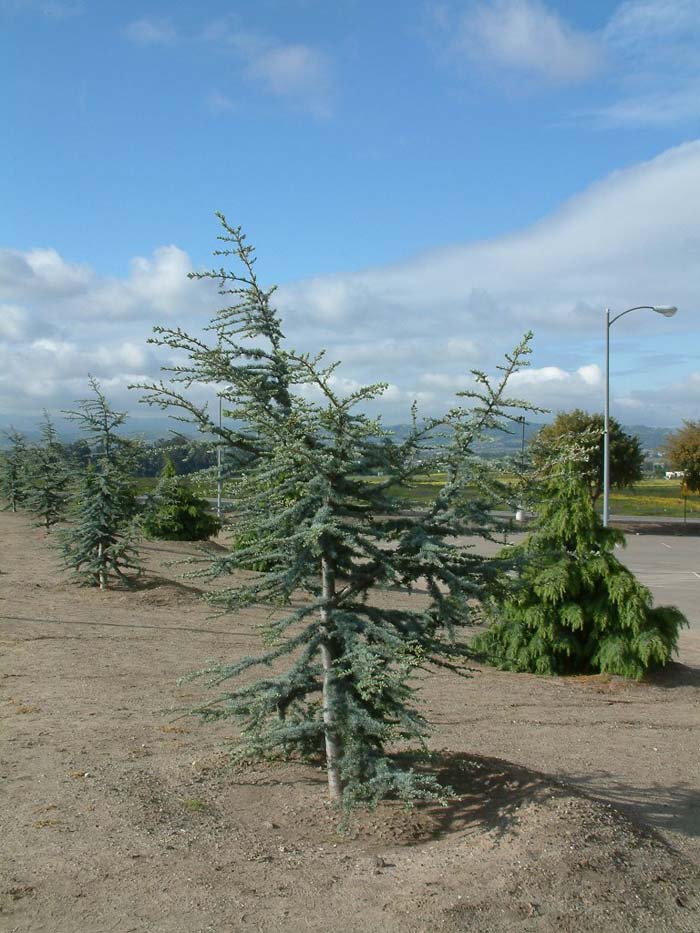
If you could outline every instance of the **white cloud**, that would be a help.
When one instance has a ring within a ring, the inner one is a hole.
[[[319,116],[328,116],[330,112],[330,75],[329,66],[325,56],[310,46],[299,44],[274,47],[252,58],[248,66],[248,72],[253,79],[257,79],[274,95],[298,100]]]
[[[127,39],[136,44],[144,46],[153,45],[171,45],[175,43],[178,37],[174,25],[166,18],[154,18],[144,17],[129,23],[125,28],[124,33]]]
[[[576,29],[565,21],[560,15],[537,0],[494,0],[474,5],[463,18],[456,45],[473,59],[489,66],[553,83],[567,83],[585,80],[597,72],[601,66],[602,46],[597,37]]]
[[[625,0],[614,12],[605,30],[605,39],[621,51],[637,55],[645,53],[661,39],[677,39],[697,30],[700,7],[697,0]]]
[[[385,379],[393,386],[383,399],[388,420],[405,420],[410,399],[418,398],[429,413],[450,405],[454,391],[468,387],[470,366],[492,371],[525,330],[535,330],[533,366],[515,379],[512,391],[553,410],[574,406],[602,409],[603,308],[618,310],[642,304],[677,304],[681,312],[670,321],[645,311],[627,316],[613,329],[613,412],[622,412],[636,400],[643,404],[644,421],[663,424],[697,416],[698,382],[693,347],[697,346],[700,304],[700,209],[697,180],[700,176],[700,140],[667,151],[651,161],[618,172],[575,197],[542,222],[497,239],[433,250],[394,264],[341,275],[319,276],[282,286],[276,295],[290,343],[303,351],[328,346],[328,361],[343,360],[336,385],[344,389]],[[157,373],[159,355],[143,347],[153,324],[172,322],[196,332],[222,303],[212,282],[190,282],[191,260],[182,249],[170,244],[133,260],[123,276],[106,277],[51,250],[0,251],[0,286],[6,304],[0,308],[0,412],[29,410],[39,396],[48,407],[61,408],[84,394],[86,373],[127,382],[126,373]]]
[[[596,364],[589,364],[572,371],[568,371],[556,366],[548,366],[540,368],[528,368],[512,376],[510,387],[513,394],[525,398],[533,404],[559,411],[578,407],[599,409],[603,381],[600,367]]]
[[[618,7],[605,28],[603,36],[617,83],[616,99],[592,114],[602,126],[619,126],[623,127],[676,125],[695,121],[700,115],[700,63],[697,52],[700,41],[700,0],[628,0]]]
[[[536,366],[520,384],[538,392],[533,400],[557,408],[565,400],[600,408],[603,399],[597,354],[602,354],[602,311],[608,305],[616,309],[651,303],[676,303],[682,311],[672,322],[659,321],[654,315],[630,315],[614,334],[614,342],[625,336],[631,348],[640,332],[670,348],[674,333],[697,334],[696,309],[700,309],[700,279],[696,271],[700,240],[700,207],[697,184],[700,173],[700,141],[674,148],[653,160],[616,173],[567,202],[549,218],[522,231],[490,241],[436,250],[401,263],[346,275],[300,281],[279,290],[279,303],[294,323],[317,340],[321,328],[335,358],[335,347],[348,346],[348,335],[377,334],[376,372],[385,372],[400,386],[418,385],[430,390],[442,404],[448,391],[463,386],[466,367],[493,368],[501,352],[514,345],[523,330],[534,329]],[[392,356],[382,353],[381,340],[393,334]],[[659,394],[655,417],[663,419],[663,398]],[[664,370],[652,370],[651,378],[659,385]],[[413,351],[399,361],[401,343]],[[557,357],[576,360],[575,365],[563,365]]]
[[[594,32],[578,29],[542,0],[457,0],[432,7],[431,27],[440,48],[450,61],[466,62],[486,69],[507,88],[536,85],[562,85],[585,81],[595,85],[596,99],[602,102],[589,109],[560,115],[559,119],[589,122],[599,128],[621,128],[686,126],[694,128],[700,112],[700,0],[625,0],[614,8],[607,23]]]
[[[621,127],[625,128],[648,127],[669,127],[695,120],[700,114],[700,78],[682,87],[661,92],[655,91],[619,99],[611,104],[592,113],[596,123],[603,127]]]
[[[226,20],[220,20],[209,24],[202,32],[203,40],[232,50],[243,64],[245,77],[272,96],[286,99],[319,117],[325,118],[330,115],[332,108],[333,83],[331,62],[327,54],[314,46],[304,43],[289,43],[258,33],[236,29]]]
[[[474,340],[455,337],[451,337],[447,341],[445,349],[445,354],[447,358],[470,362],[475,362],[478,358],[478,347]]]
[[[206,108],[211,114],[216,116],[230,112],[236,109],[236,104],[234,100],[228,96],[219,92],[211,92],[206,100]]]
[[[13,297],[21,296],[27,293],[66,297],[83,291],[90,283],[92,276],[91,270],[85,265],[68,263],[53,249],[34,249],[23,253],[15,250],[0,249],[0,286],[6,296]]]
[[[77,3],[60,2],[60,0],[0,0],[0,14],[9,14],[14,15],[24,13],[36,14],[46,18],[60,20],[71,18],[82,13],[82,5]]]
[[[193,267],[187,253],[173,245],[158,247],[151,257],[136,257],[131,261],[129,275],[124,278],[101,278],[86,265],[67,262],[55,249],[36,249],[26,252],[0,249],[0,286],[4,295],[32,307],[47,306],[47,320],[53,315],[56,319],[98,318],[104,321],[122,318],[167,317],[204,306],[211,301],[212,290],[192,282],[186,277]]]
[[[20,307],[3,304],[0,307],[0,340],[5,340],[9,342],[19,341],[26,336],[28,328],[28,315],[26,311]]]

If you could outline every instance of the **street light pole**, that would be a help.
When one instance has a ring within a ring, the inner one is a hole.
[[[610,460],[610,449],[609,436],[610,432],[609,417],[610,373],[610,328],[619,318],[633,311],[640,310],[651,310],[666,317],[672,317],[678,310],[676,306],[656,305],[658,306],[635,306],[624,311],[611,318],[609,307],[605,312],[605,393],[603,447],[603,524],[606,528],[609,523]]]
[[[610,384],[609,372],[610,358],[610,309],[606,307],[605,352],[605,390],[604,413],[604,428],[603,439],[604,443],[603,462],[603,525],[607,528],[609,521],[609,490],[610,486],[609,471],[610,454],[609,449],[609,406]]]
[[[516,508],[515,521],[522,522],[525,516],[524,495],[524,480],[525,458],[525,427],[526,423],[524,415],[518,417],[521,427],[521,455],[519,467],[521,475],[520,503]]]

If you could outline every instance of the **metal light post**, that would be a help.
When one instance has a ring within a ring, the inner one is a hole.
[[[606,528],[609,523],[610,460],[609,439],[609,426],[610,364],[610,329],[613,323],[623,316],[633,311],[640,310],[651,310],[666,317],[672,317],[677,311],[677,307],[673,306],[659,305],[655,306],[634,306],[610,318],[610,308],[606,309],[605,354],[605,392],[604,425],[603,478],[603,523]]]
[[[525,424],[526,426],[525,415],[517,417],[521,427],[521,456],[520,460],[521,482],[521,486],[520,505],[516,507],[515,521],[522,522],[525,516],[524,495],[524,479],[525,457]]]

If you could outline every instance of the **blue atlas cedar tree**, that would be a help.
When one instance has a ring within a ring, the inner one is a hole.
[[[123,582],[130,582],[130,571],[140,571],[137,548],[137,533],[135,519],[137,508],[132,478],[138,452],[138,444],[117,434],[126,419],[126,413],[114,411],[102,392],[98,381],[91,377],[89,382],[95,396],[78,402],[78,409],[66,412],[67,416],[79,425],[90,448],[90,458],[80,478],[73,525],[61,534],[61,546],[66,567],[72,569],[81,583],[105,589],[112,576]]]
[[[70,498],[69,488],[71,481],[71,473],[62,447],[48,412],[44,412],[44,420],[41,426],[41,444],[30,450],[28,460],[28,482],[27,507],[39,517],[38,524],[43,525],[48,535],[53,526],[65,518]]]
[[[0,455],[0,494],[7,502],[5,508],[15,512],[27,503],[28,491],[28,453],[26,439],[23,434],[11,427],[5,434],[9,442],[9,448]]]
[[[401,767],[386,749],[396,742],[422,741],[429,727],[415,707],[413,675],[438,666],[465,673],[466,648],[455,637],[457,628],[471,622],[474,601],[484,598],[496,573],[493,562],[454,542],[457,535],[493,536],[497,531],[489,511],[493,478],[472,452],[473,441],[484,429],[507,428],[509,412],[521,404],[504,396],[507,379],[525,363],[530,335],[507,357],[495,385],[482,372],[474,372],[475,386],[444,417],[418,422],[414,410],[412,431],[398,444],[378,421],[357,410],[383,393],[384,383],[363,387],[344,397],[336,390],[336,365],[289,347],[271,300],[274,289],[264,290],[257,280],[253,251],[242,232],[220,216],[224,248],[214,254],[238,260],[239,272],[219,269],[192,276],[216,281],[228,305],[217,313],[200,338],[176,328],[156,327],[151,342],[174,351],[183,362],[166,368],[160,382],[140,385],[146,403],[172,409],[237,452],[242,466],[234,490],[234,547],[198,572],[213,579],[256,565],[264,572],[242,575],[231,585],[207,597],[225,613],[260,602],[281,608],[268,627],[260,654],[212,666],[191,676],[207,676],[218,693],[196,711],[206,720],[233,716],[243,723],[237,754],[242,758],[309,752],[325,756],[330,798],[347,809],[391,796],[406,800],[444,795],[434,777]],[[447,478],[429,507],[422,514],[406,514],[400,492],[425,470],[443,470]],[[194,384],[210,383],[224,400],[226,421],[221,427],[187,390]],[[426,595],[410,608],[380,608],[372,599],[373,591],[389,588],[409,593],[418,586]],[[262,669],[259,679],[237,678],[255,668]],[[464,495],[475,484],[479,495]]]

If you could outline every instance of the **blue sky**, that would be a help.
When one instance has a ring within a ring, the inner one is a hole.
[[[700,397],[698,252],[700,248],[700,0],[542,3],[537,0],[448,0],[444,2],[259,0],[255,4],[73,0],[0,0],[0,68],[4,137],[0,161],[0,424],[66,405],[84,394],[87,372],[99,377],[116,403],[137,407],[125,385],[156,372],[163,359],[144,343],[154,323],[199,327],[216,307],[216,296],[185,279],[188,270],[208,265],[216,234],[215,209],[244,226],[258,250],[262,278],[277,283],[291,341],[300,348],[325,346],[344,362],[339,378],[347,387],[381,378],[391,383],[383,408],[389,420],[403,420],[413,397],[425,411],[438,411],[467,380],[470,366],[491,367],[527,328],[536,332],[531,370],[517,382],[518,393],[550,408],[601,408],[603,307],[672,302],[682,309],[671,321],[643,312],[627,317],[613,331],[613,411],[623,422],[674,425],[697,414]]]

